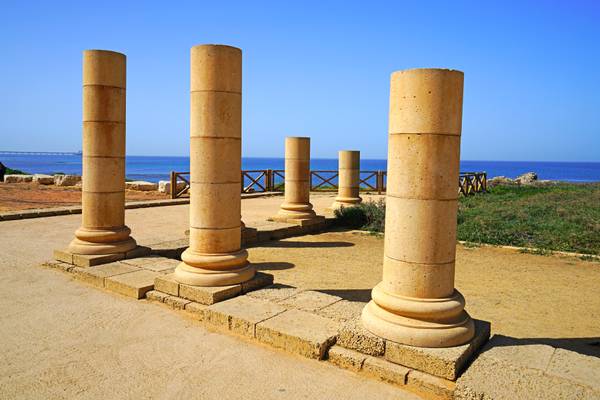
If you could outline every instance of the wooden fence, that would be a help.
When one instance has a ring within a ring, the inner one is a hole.
[[[285,170],[278,170],[268,169],[264,170],[242,170],[241,175],[241,193],[275,192],[284,190]],[[462,172],[459,177],[458,188],[459,194],[470,195],[487,191],[487,174],[483,172]],[[311,191],[338,192],[338,178],[339,174],[337,170],[316,170],[310,172]],[[378,171],[360,171],[360,179],[359,183],[361,191],[375,192],[382,195],[386,190],[387,171],[376,170]],[[171,198],[176,198],[188,193],[190,184],[188,176],[190,172],[176,172],[172,171],[170,177],[170,188]]]

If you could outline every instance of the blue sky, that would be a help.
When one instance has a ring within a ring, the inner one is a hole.
[[[333,159],[339,149],[359,149],[363,158],[385,158],[387,150],[387,127],[389,76],[395,70],[418,67],[444,67],[465,71],[462,160],[523,160],[600,161],[600,2],[596,1],[471,1],[258,2],[196,1],[152,2],[112,1],[49,2],[3,1],[0,16],[0,150],[41,150],[68,151],[81,149],[81,52],[90,47],[124,52],[128,57],[127,150],[130,155],[187,155],[189,150],[189,47],[206,42],[240,46],[244,53],[243,120],[243,156],[282,156],[284,136],[312,136],[312,156]]]

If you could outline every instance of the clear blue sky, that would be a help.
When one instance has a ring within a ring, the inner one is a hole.
[[[311,136],[313,157],[335,158],[339,149],[360,149],[364,158],[386,158],[389,74],[396,70],[417,67],[446,67],[465,71],[462,160],[529,160],[600,161],[600,1],[485,1],[295,2],[281,1],[267,2],[185,1],[159,2],[107,1],[40,2],[2,1],[0,21],[0,150],[79,150],[81,146],[81,52],[91,47],[124,52],[128,57],[127,150],[130,155],[188,155],[189,124],[189,48],[195,44],[216,43],[233,45],[244,49],[243,116],[243,156],[282,156],[284,136]]]

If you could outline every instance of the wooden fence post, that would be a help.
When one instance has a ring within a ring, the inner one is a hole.
[[[175,199],[177,191],[177,175],[175,171],[171,171],[170,176],[170,193],[171,199]]]

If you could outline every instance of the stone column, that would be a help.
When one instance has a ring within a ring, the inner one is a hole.
[[[128,252],[136,247],[136,241],[130,237],[130,230],[125,224],[125,153],[126,89],[126,55],[110,51],[98,50],[86,50],[83,55],[83,148],[82,225],[75,233],[76,238],[69,244],[68,251],[75,254],[96,255]]]
[[[310,137],[286,137],[285,142],[285,179],[284,200],[277,215],[271,218],[277,221],[311,220],[317,217],[310,202]]]
[[[391,80],[388,157],[388,171],[383,272],[383,280],[372,290],[372,301],[363,309],[362,319],[364,326],[374,334],[398,343],[422,347],[447,347],[460,345],[469,341],[474,335],[474,323],[464,309],[465,299],[454,287],[460,142],[462,120],[463,72],[441,69],[413,69],[392,73]]]
[[[359,185],[360,177],[360,151],[342,150],[339,153],[339,158],[338,195],[331,207],[333,209],[337,209],[343,206],[348,207],[360,203],[362,200],[359,194],[360,189]]]
[[[200,45],[191,48],[191,84],[190,163],[191,193],[190,206],[190,245],[182,255],[182,261],[175,270],[175,279],[181,283],[198,286],[219,286],[236,284],[251,279],[256,271],[247,261],[248,252],[241,248],[241,123],[242,53],[240,49],[222,45]]]

